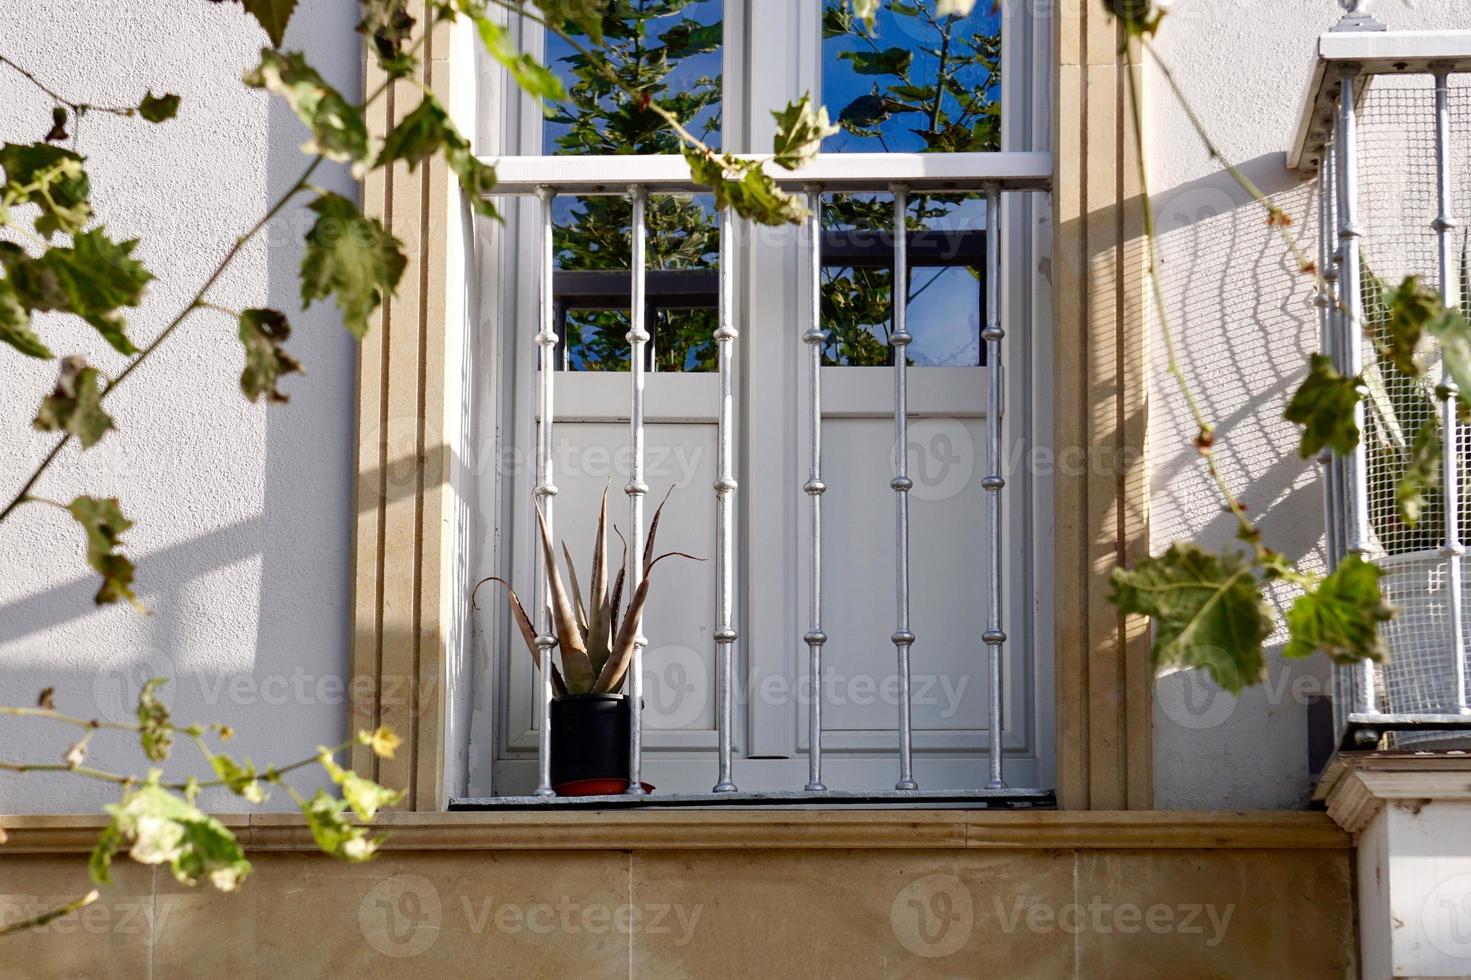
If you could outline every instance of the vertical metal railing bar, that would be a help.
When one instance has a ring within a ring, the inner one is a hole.
[[[646,325],[647,189],[639,184],[629,188],[632,204],[630,329],[626,337],[630,345],[630,434],[632,446],[631,475],[625,488],[630,510],[630,552],[629,595],[635,594],[644,577],[644,499],[648,491],[645,481],[645,433],[644,428],[645,348],[650,338]],[[641,777],[643,666],[643,653],[647,644],[641,614],[635,628],[635,637],[628,675],[628,693],[630,716],[628,795],[644,795]]]
[[[994,185],[987,189],[986,226],[986,325],[982,333],[987,352],[987,472],[982,482],[987,499],[988,620],[982,639],[988,650],[989,670],[989,789],[1005,789],[1003,769],[1002,665],[1006,636],[1002,627],[1002,491],[1005,485],[1002,469],[1003,366],[1001,348],[1004,332],[1001,303],[1001,189]]]
[[[1332,358],[1334,318],[1332,312],[1337,300],[1331,285],[1337,274],[1328,272],[1332,266],[1332,251],[1328,204],[1330,189],[1329,162],[1326,154],[1319,164],[1318,191],[1319,222],[1318,227],[1318,263],[1323,276],[1315,300],[1319,321],[1319,346],[1324,355]],[[1333,452],[1326,447],[1319,457],[1321,476],[1324,486],[1325,547],[1327,563],[1330,568],[1335,567],[1339,559],[1339,538],[1336,524],[1337,516],[1334,498],[1336,481]]]
[[[1364,316],[1361,282],[1361,249],[1362,229],[1358,222],[1358,134],[1356,96],[1358,89],[1358,69],[1351,67],[1343,71],[1338,107],[1336,139],[1338,154],[1339,237],[1342,245],[1341,290],[1345,310],[1343,336],[1346,374],[1358,377],[1364,370],[1362,325]],[[1345,551],[1367,557],[1369,549],[1367,447],[1361,439],[1346,469],[1347,516]],[[1375,666],[1371,660],[1364,660],[1356,669],[1355,709],[1365,714],[1374,712],[1377,705]],[[1360,432],[1364,432],[1365,412],[1361,399],[1355,406],[1355,422]]]
[[[892,189],[894,212],[893,235],[894,265],[892,290],[893,322],[890,337],[894,360],[895,410],[895,475],[891,482],[896,504],[896,629],[891,638],[896,648],[899,691],[899,778],[894,788],[901,791],[918,790],[918,785],[913,777],[912,756],[911,675],[910,653],[915,637],[910,627],[909,525],[909,492],[913,484],[907,472],[908,419],[907,380],[907,349],[912,339],[907,326],[908,275],[907,232],[908,187],[895,184]]]
[[[539,355],[538,385],[539,411],[536,428],[537,468],[534,502],[544,515],[548,534],[553,534],[553,504],[557,489],[554,483],[554,390],[557,338],[554,283],[555,255],[553,214],[554,188],[543,186],[537,189],[539,229],[539,330],[535,337]],[[556,641],[553,636],[549,594],[549,570],[543,556],[533,560],[538,625],[536,641],[541,661],[537,678],[541,713],[538,743],[538,783],[535,796],[556,795],[551,783],[550,757],[551,753],[552,656]]]
[[[1465,553],[1459,530],[1459,469],[1458,390],[1452,377],[1446,371],[1441,381],[1444,388],[1443,415],[1443,482],[1445,537],[1442,553],[1447,563],[1446,581],[1449,637],[1457,711],[1462,714],[1471,714],[1471,707],[1468,703],[1467,653],[1464,632],[1463,557]],[[1434,73],[1435,99],[1438,214],[1432,226],[1437,235],[1440,287],[1443,302],[1454,309],[1459,308],[1460,292],[1452,248],[1452,233],[1458,225],[1454,217],[1453,169],[1449,69],[1441,68]]]
[[[1343,250],[1337,234],[1339,221],[1337,144],[1331,141],[1325,149],[1325,166],[1328,182],[1324,233],[1328,241],[1329,261],[1324,273],[1329,288],[1328,343],[1325,352],[1331,359],[1335,370],[1344,374],[1347,370],[1346,356],[1342,339],[1347,328],[1342,286]],[[1335,567],[1346,555],[1346,515],[1348,511],[1347,486],[1347,458],[1331,453],[1329,489],[1333,511],[1331,567]],[[1342,703],[1347,704],[1352,698],[1347,695]]]
[[[822,496],[826,488],[821,475],[822,449],[822,420],[821,375],[824,335],[821,318],[822,272],[822,191],[820,186],[810,184],[804,188],[808,196],[811,275],[811,292],[808,327],[801,337],[809,351],[809,477],[803,488],[810,501],[810,567],[809,628],[804,637],[809,653],[809,780],[804,789],[810,792],[826,791],[822,780],[822,652],[827,638],[822,627]]]
[[[1335,152],[1331,143],[1326,145],[1319,166],[1318,204],[1319,244],[1319,262],[1322,278],[1317,299],[1320,321],[1320,344],[1322,353],[1330,359],[1336,369],[1342,369],[1337,340],[1340,327],[1338,289],[1340,256],[1336,247],[1336,190],[1334,182]],[[1325,557],[1328,570],[1336,568],[1343,556],[1342,513],[1340,493],[1341,458],[1326,447],[1320,458],[1324,488],[1325,534]],[[1334,665],[1332,691],[1333,729],[1335,738],[1343,734],[1350,697],[1349,688],[1352,678],[1343,667]]]
[[[718,433],[718,471],[714,488],[716,496],[716,583],[717,601],[715,638],[717,658],[717,679],[718,778],[712,792],[731,793],[738,791],[732,777],[733,675],[734,645],[738,637],[734,622],[733,582],[734,576],[734,529],[733,506],[737,485],[733,473],[734,344],[740,334],[736,325],[734,277],[737,244],[734,209],[727,207],[721,214],[719,268],[719,323],[714,335],[718,349],[719,393]]]

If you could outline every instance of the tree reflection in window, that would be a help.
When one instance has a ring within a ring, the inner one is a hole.
[[[692,131],[713,146],[720,146],[722,0],[612,0],[604,16],[605,57],[621,79],[685,121]],[[553,213],[558,269],[555,287],[563,336],[562,365],[569,370],[627,370],[631,203],[624,197],[558,198]],[[718,302],[718,228],[710,198],[653,197],[648,203],[648,283],[650,369],[657,371],[713,371]],[[561,38],[548,39],[546,61],[562,78],[569,94],[564,103],[550,107],[544,130],[545,152],[553,154],[602,155],[679,153],[679,141],[656,114],[625,94]]]
[[[936,17],[932,0],[882,2],[872,36],[853,16],[845,0],[823,0],[823,101],[836,116],[841,131],[824,141],[824,152],[988,152],[1000,149],[1000,84],[1001,20],[990,4],[981,3],[966,17]],[[911,255],[928,254],[937,264],[913,268],[908,288],[911,363],[920,366],[964,366],[984,363],[980,335],[982,270],[976,236],[984,236],[984,206],[974,195],[912,195],[907,218]],[[824,263],[823,315],[830,337],[824,354],[829,365],[892,365],[891,330],[893,274],[891,262],[874,265]],[[884,241],[892,257],[893,203],[888,195],[833,195],[823,215],[829,241],[836,247],[845,235]]]

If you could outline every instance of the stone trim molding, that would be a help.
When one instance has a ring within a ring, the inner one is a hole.
[[[858,811],[686,811],[528,813],[524,812],[386,813],[375,824],[388,834],[384,848],[391,851],[586,850],[874,849],[879,850],[946,849],[1030,850],[1063,849],[1187,850],[1226,849],[1346,850],[1353,845],[1350,837],[1319,812],[1212,813],[1208,812],[1114,812],[914,810]],[[90,815],[44,816],[0,816],[9,838],[0,855],[85,853],[91,849],[106,819]],[[303,819],[288,812],[219,817],[251,852],[312,852],[317,850]]]

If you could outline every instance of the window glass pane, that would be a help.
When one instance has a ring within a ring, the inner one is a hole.
[[[980,340],[985,260],[985,202],[981,197],[950,195],[911,195],[908,211],[908,328],[913,339],[907,351],[912,367],[984,365],[984,350]],[[828,365],[853,366],[893,365],[891,335],[894,267],[892,195],[842,194],[826,199],[823,215],[823,318],[828,337],[823,359]]]
[[[881,0],[873,36],[853,17],[845,0],[823,0],[823,100],[841,128],[824,142],[824,152],[990,152],[1000,149],[1000,83],[1001,17],[993,4],[981,2],[966,17],[936,17],[933,0]],[[984,363],[980,334],[984,245],[984,201],[974,195],[911,195],[909,207],[909,329],[914,339],[907,352],[913,366],[974,366]],[[887,195],[835,195],[825,213],[824,314],[831,337],[826,353],[827,363],[854,366],[893,364],[888,340],[892,322],[892,198]],[[868,242],[868,254],[857,248],[860,241]]]
[[[605,58],[627,87],[650,94],[653,101],[679,118],[691,131],[712,146],[720,146],[722,66],[723,0],[611,0],[604,17]],[[621,86],[615,86],[561,36],[548,34],[545,62],[561,79],[568,93],[566,101],[548,107],[543,152],[550,154],[678,153],[679,140],[655,111],[641,107]],[[569,31],[581,45],[589,42],[569,26]]]
[[[625,197],[558,197],[553,209],[558,270],[554,285],[563,369],[579,371],[627,371],[631,353],[627,339],[631,298],[631,201]],[[711,197],[650,196],[646,212],[648,221],[646,301],[650,336],[648,370],[662,372],[715,370],[717,353],[713,334],[718,325],[719,290],[718,277],[719,232]]]
[[[979,1],[966,17],[935,17],[933,0],[881,0],[873,37],[852,17],[847,0],[823,0],[823,101],[840,126],[840,132],[823,142],[826,152],[982,152],[1000,149],[1000,82],[1001,16],[991,3]]]

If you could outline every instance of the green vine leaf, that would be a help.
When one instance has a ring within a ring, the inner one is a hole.
[[[319,216],[306,236],[307,248],[301,269],[302,296],[304,308],[316,300],[335,295],[337,304],[343,312],[346,327],[356,338],[364,337],[369,327],[368,318],[381,304],[385,296],[393,294],[408,263],[401,244],[378,220],[364,217],[354,202],[334,193],[324,192],[308,207]]]
[[[429,93],[425,93],[420,104],[389,133],[374,166],[381,167],[397,161],[406,161],[411,171],[422,161],[443,150],[448,164],[459,180],[462,190],[475,212],[490,217],[497,217],[497,211],[488,197],[497,180],[495,169],[476,158],[469,143],[457,129],[441,104]]]
[[[92,447],[109,431],[115,429],[114,420],[102,407],[100,374],[81,357],[72,355],[62,360],[57,383],[52,394],[44,398],[33,424],[40,431],[64,431],[77,438],[83,449]]]
[[[853,72],[858,75],[875,76],[908,76],[914,54],[907,48],[891,47],[880,51],[843,51],[839,53],[839,58],[851,63]]]
[[[142,118],[151,123],[158,124],[176,117],[180,103],[180,96],[173,94],[167,94],[160,96],[154,96],[150,89],[139,104],[137,111]]]
[[[350,103],[321,77],[299,52],[282,52],[262,48],[260,65],[243,76],[247,86],[266,90],[283,98],[294,113],[311,131],[313,137],[300,147],[305,154],[322,156],[332,161],[356,164],[355,172],[359,172],[370,156],[370,138],[362,109]]]
[[[1383,289],[1382,300],[1387,312],[1385,338],[1379,349],[1380,358],[1392,362],[1399,371],[1408,376],[1417,377],[1423,375],[1424,369],[1415,356],[1420,350],[1426,330],[1431,321],[1445,312],[1446,308],[1438,293],[1426,286],[1418,276],[1409,276],[1395,289]]]
[[[1459,403],[1464,408],[1471,407],[1471,323],[1463,313],[1441,304],[1425,326],[1437,341],[1446,371],[1459,390]]]
[[[272,45],[279,48],[283,42],[285,31],[297,4],[297,0],[240,0],[247,12],[257,20],[270,39]]]
[[[20,302],[31,311],[57,311],[73,313],[91,325],[118,352],[129,356],[138,352],[126,334],[126,322],[118,311],[121,307],[136,307],[141,303],[152,274],[131,255],[138,241],[113,242],[101,227],[74,235],[71,247],[54,246],[34,260],[15,244],[0,242],[0,263],[4,266]]]
[[[112,604],[125,599],[142,613],[147,611],[133,592],[134,566],[118,549],[122,547],[121,535],[134,525],[124,517],[117,498],[104,499],[82,496],[74,499],[66,508],[85,531],[87,539],[87,561],[102,577],[103,583],[95,597],[96,605]]]
[[[540,10],[544,19],[555,29],[564,29],[569,24],[574,25],[584,33],[596,44],[601,45],[603,38],[603,16],[611,0],[532,0],[533,5]]]
[[[771,112],[777,124],[777,131],[774,137],[774,162],[790,171],[806,166],[817,157],[823,139],[838,132],[839,128],[831,124],[825,107],[813,108],[810,93],[804,93],[803,97],[782,110]]]
[[[22,302],[9,278],[0,278],[0,340],[8,344],[21,353],[31,357],[49,359],[55,356],[31,327],[30,310]]]
[[[48,239],[58,231],[68,234],[79,232],[92,217],[89,179],[83,168],[84,158],[66,149],[40,142],[28,144],[3,144],[0,148],[0,169],[4,170],[6,178],[5,192],[11,204],[35,204],[41,212],[34,222],[37,233]]]
[[[159,771],[153,770],[147,782],[125,794],[121,803],[105,807],[112,819],[94,849],[88,864],[94,880],[101,885],[111,882],[110,865],[116,852],[127,845],[131,859],[146,865],[167,864],[178,882],[191,886],[207,879],[218,891],[234,891],[252,869],[234,835],[223,824],[159,784]]]
[[[283,345],[290,335],[290,326],[284,314],[272,309],[252,308],[242,311],[239,320],[238,336],[245,350],[246,362],[240,381],[242,391],[252,403],[264,395],[269,402],[286,403],[290,398],[279,390],[278,383],[282,375],[302,372],[302,365],[284,349]]]
[[[535,98],[544,102],[563,100],[566,96],[564,86],[557,76],[518,46],[505,28],[484,14],[474,14],[472,18],[483,46],[493,59],[503,66],[521,88]]]
[[[1401,520],[1409,527],[1416,527],[1420,522],[1426,502],[1426,493],[1440,486],[1443,449],[1439,420],[1433,415],[1424,420],[1414,438],[1409,461],[1396,487],[1396,501]]]
[[[1265,668],[1263,644],[1275,625],[1272,609],[1263,596],[1260,584],[1240,556],[1212,554],[1191,543],[1176,542],[1162,555],[1141,560],[1132,570],[1115,569],[1112,575],[1113,592],[1109,598],[1122,612],[1150,617],[1155,628],[1150,662],[1155,671],[1170,667],[1204,668],[1221,688],[1234,694],[1263,679]]]
[[[1339,455],[1350,454],[1359,445],[1360,433],[1354,418],[1355,409],[1362,396],[1359,379],[1345,377],[1333,369],[1331,358],[1314,352],[1310,357],[1310,374],[1290,400],[1284,415],[1286,420],[1304,426],[1298,453],[1306,460],[1316,455],[1326,446]]]
[[[763,169],[760,161],[742,159],[695,148],[687,148],[683,151],[695,181],[712,189],[717,208],[731,207],[741,216],[768,225],[799,224],[807,218],[808,212],[798,197],[783,192]]]
[[[1316,587],[1297,599],[1289,611],[1287,619],[1291,639],[1282,653],[1284,657],[1298,660],[1320,650],[1339,664],[1351,664],[1365,659],[1382,663],[1387,657],[1387,649],[1379,625],[1392,619],[1396,611],[1382,597],[1379,582],[1384,570],[1353,553],[1340,562],[1335,570]]]

